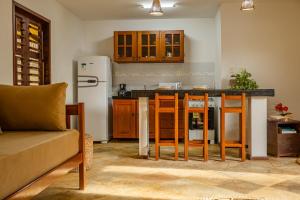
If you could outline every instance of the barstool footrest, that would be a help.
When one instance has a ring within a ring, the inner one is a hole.
[[[225,146],[225,147],[240,148],[243,146],[241,142],[239,141],[226,141]]]
[[[220,108],[221,111],[227,113],[242,113],[242,108],[236,107],[227,107],[225,108]]]
[[[175,109],[173,108],[167,107],[163,108],[165,107],[161,107],[159,110],[159,113],[175,113]]]
[[[228,144],[228,142],[225,146],[225,147],[234,148],[242,148],[243,145],[241,144]]]
[[[175,146],[175,141],[173,140],[160,140],[159,145],[160,146]]]
[[[199,147],[204,146],[204,140],[191,140],[193,141],[189,141],[189,146],[201,146]]]
[[[193,112],[198,113],[204,113],[205,111],[205,109],[203,108],[188,108],[188,112],[193,113]]]

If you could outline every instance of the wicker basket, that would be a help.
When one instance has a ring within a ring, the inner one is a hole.
[[[93,160],[93,136],[89,134],[86,134],[85,137],[85,164],[86,170],[92,169],[91,168]],[[78,172],[79,170],[78,166],[77,168],[74,169],[70,172]]]

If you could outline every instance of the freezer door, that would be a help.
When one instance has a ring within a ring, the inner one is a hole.
[[[86,129],[86,133],[91,134],[93,135],[94,139],[94,141],[103,141],[103,142],[108,140],[108,99],[106,89],[107,85],[106,84],[108,83],[99,83],[97,87],[84,87],[78,88],[78,101],[80,102],[84,102],[85,104]]]
[[[108,76],[111,76],[108,73],[110,66],[110,61],[109,57],[101,56],[97,56],[93,57],[86,57],[79,59],[78,64],[78,76],[93,76],[98,77],[99,81],[108,81]]]

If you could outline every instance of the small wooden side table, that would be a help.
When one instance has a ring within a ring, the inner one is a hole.
[[[283,120],[268,120],[268,131],[267,135],[268,139],[267,145],[268,149],[268,154],[271,155],[279,157],[284,156],[299,156],[300,154],[300,121],[292,120],[285,121]],[[285,127],[290,127],[297,130],[297,133],[293,134],[283,134],[280,132],[280,128],[284,128]]]

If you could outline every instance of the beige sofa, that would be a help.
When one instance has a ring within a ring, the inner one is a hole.
[[[85,138],[84,115],[84,104],[66,106],[65,110],[64,125],[64,130],[48,131],[32,130],[23,130],[7,131],[9,122],[4,120],[2,115],[0,115],[0,125],[6,123],[5,127],[0,135],[0,199],[30,199],[48,186],[60,176],[67,173],[74,168],[79,167],[79,183],[80,189],[84,189],[85,183],[84,142]],[[78,123],[78,130],[70,129],[70,116],[77,115]],[[7,103],[0,100],[0,111],[1,109],[1,104]],[[20,126],[29,127],[29,124],[20,125]],[[47,125],[46,127],[51,127]],[[1,93],[1,85],[0,90]]]

